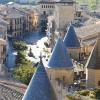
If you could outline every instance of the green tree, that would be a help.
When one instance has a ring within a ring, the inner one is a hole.
[[[14,71],[14,75],[15,79],[16,79],[27,85],[28,85],[32,77],[32,76],[34,73],[36,69],[36,67],[33,67],[31,62],[27,61],[27,63],[26,64],[22,64],[22,66],[20,63],[19,67],[16,67]]]
[[[22,64],[26,63],[26,60],[25,55],[26,57],[25,52],[21,51],[20,51],[17,52],[16,60],[16,64]]]
[[[96,8],[96,0],[86,0],[88,1],[88,5],[90,10],[95,10]]]
[[[20,50],[23,51],[27,49],[26,43],[22,41],[17,41],[13,44],[13,48],[14,46],[15,50],[20,51]]]
[[[98,1],[94,0],[75,0],[80,4],[87,4],[89,8],[89,10],[95,10],[96,8],[96,2]]]

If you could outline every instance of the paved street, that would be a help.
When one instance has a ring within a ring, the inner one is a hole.
[[[9,45],[8,49],[7,60],[6,66],[7,65],[8,70],[14,69],[13,68],[15,65],[16,53],[17,52],[13,50],[12,43],[11,41],[8,41],[8,47]]]
[[[30,33],[26,36],[23,38],[23,42],[24,41],[27,43],[28,49],[26,52],[28,53],[31,47],[33,53],[35,56],[35,58],[27,56],[27,59],[32,61],[37,62],[39,61],[39,56],[42,49],[45,48],[44,43],[43,43],[47,38],[44,37],[46,36],[41,33],[37,32],[33,33]],[[7,62],[7,66],[9,70],[13,69],[15,65],[16,54],[17,54],[15,50],[14,52],[11,41],[9,41],[8,57]]]
[[[39,62],[40,51],[41,52],[43,52],[43,49],[46,48],[44,44],[44,42],[48,41],[47,40],[47,37],[44,35],[42,34],[41,36],[41,33],[36,33],[34,34],[24,38],[24,41],[26,41],[28,49],[26,52],[27,53],[26,56],[27,59],[35,63]],[[29,57],[28,54],[30,51],[30,47],[32,51],[32,52],[34,56],[35,57]]]

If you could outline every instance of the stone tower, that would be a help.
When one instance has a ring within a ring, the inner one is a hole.
[[[75,6],[75,2],[72,0],[58,0],[58,2],[56,2],[55,7],[54,16],[55,22],[55,26],[57,31],[61,32],[65,30],[67,25],[72,21],[74,20]]]
[[[72,58],[76,60],[80,60],[80,58],[81,48],[80,43],[77,36],[75,31],[73,25],[70,24],[70,25],[66,34],[64,38],[64,43],[66,47],[67,49],[68,47],[68,51],[71,57]]]
[[[33,76],[26,91],[22,100],[57,100],[57,98],[55,94],[54,90],[49,79],[46,71],[42,62],[43,61],[41,61],[37,69],[37,70]]]
[[[74,68],[70,57],[67,51],[66,52],[66,48],[61,38],[59,38],[53,50],[50,60],[49,59],[47,71],[50,79],[53,83],[57,82],[59,84],[61,82],[64,84],[62,85],[67,85],[67,86],[72,84],[73,82],[74,72],[73,68]]]

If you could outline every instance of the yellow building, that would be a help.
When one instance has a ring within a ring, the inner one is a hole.
[[[87,69],[86,70],[86,74],[87,86],[86,84],[87,88],[100,88],[100,37],[99,35],[96,43],[91,53],[86,65]]]
[[[39,21],[39,17],[37,13],[38,12],[34,12],[36,11],[32,9],[25,9],[24,13],[26,13],[28,17],[28,19],[26,20],[28,20],[26,24],[27,24],[28,28],[28,31],[31,32],[36,31],[37,27],[38,29]]]

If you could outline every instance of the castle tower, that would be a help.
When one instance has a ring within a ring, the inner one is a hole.
[[[42,61],[41,61],[37,69],[37,70],[33,76],[26,91],[22,100],[57,100],[57,99],[52,86],[49,79],[46,71],[42,63]]]
[[[80,58],[81,48],[80,43],[78,39],[75,31],[73,26],[71,25],[70,25],[68,30],[66,34],[64,39],[64,43],[66,47],[67,49],[68,47],[68,51],[71,57],[76,60],[80,60]]]
[[[58,84],[61,82],[64,84],[62,85],[69,85],[73,83],[74,72],[73,67],[74,69],[72,62],[68,53],[66,50],[66,48],[62,40],[60,39],[62,38],[59,38],[54,48],[50,59],[48,63],[49,68],[48,66],[47,71],[51,81],[53,82],[53,86],[56,81]]]
[[[96,43],[91,53],[86,65],[87,69],[86,70],[86,77],[87,83],[86,81],[87,85],[87,88],[97,88],[95,87],[99,88],[98,87],[100,88],[100,37],[99,35]]]

